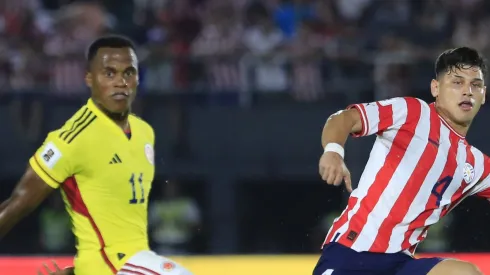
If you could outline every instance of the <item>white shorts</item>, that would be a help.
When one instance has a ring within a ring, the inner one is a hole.
[[[158,255],[152,251],[140,251],[133,256],[122,266],[117,275],[132,275],[136,274],[141,275],[193,275],[192,273],[185,269],[180,265],[173,261],[167,258]]]

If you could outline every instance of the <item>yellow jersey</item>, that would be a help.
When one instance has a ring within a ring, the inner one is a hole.
[[[32,169],[49,185],[54,188],[60,187],[67,211],[71,217],[73,231],[77,241],[77,255],[75,259],[75,275],[114,274],[136,252],[149,249],[147,229],[147,213],[148,197],[154,176],[154,132],[151,126],[139,118],[132,115],[128,118],[131,130],[131,137],[127,136],[120,127],[107,116],[89,99],[87,103],[59,129],[49,133],[44,143],[29,160]]]

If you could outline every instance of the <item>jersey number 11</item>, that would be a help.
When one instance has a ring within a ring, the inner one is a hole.
[[[135,175],[133,172],[129,181],[131,185],[132,189],[132,193],[133,197],[129,201],[130,204],[144,203],[145,201],[145,196],[143,182],[143,173],[140,173],[138,178],[138,182],[140,187],[141,193],[141,198],[138,200],[136,196],[136,190]]]

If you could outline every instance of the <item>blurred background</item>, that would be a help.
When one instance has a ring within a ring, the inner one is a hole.
[[[29,158],[48,132],[57,128],[86,102],[89,92],[83,82],[85,66],[84,54],[89,43],[103,33],[125,34],[137,43],[140,62],[141,84],[134,112],[149,122],[155,128],[157,169],[150,205],[150,232],[152,247],[159,253],[167,255],[251,254],[316,254],[333,219],[344,208],[348,194],[341,188],[332,188],[321,182],[316,164],[323,151],[320,142],[321,131],[327,116],[351,103],[372,101],[397,96],[415,96],[430,101],[429,83],[433,76],[433,63],[440,51],[453,46],[471,46],[487,54],[490,49],[490,1],[478,0],[162,0],[75,1],[64,0],[0,0],[0,152],[4,156],[0,163],[0,199],[6,199],[26,167]],[[55,194],[13,231],[0,244],[0,253],[14,255],[74,255],[74,242],[59,193]],[[429,231],[428,240],[419,247],[420,252],[477,252],[490,250],[490,205],[484,200],[469,198],[452,213]],[[373,137],[349,141],[346,150],[346,161],[355,181],[359,178],[370,151]],[[490,152],[490,133],[485,119],[490,116],[490,111],[484,107],[470,132],[469,141],[484,152]]]

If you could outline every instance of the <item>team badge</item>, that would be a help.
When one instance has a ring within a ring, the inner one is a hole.
[[[170,271],[174,269],[175,268],[175,264],[171,262],[164,262],[162,265],[163,270],[166,271]]]
[[[147,158],[150,163],[150,164],[154,165],[154,152],[153,148],[150,144],[146,144],[145,147],[145,154]]]
[[[468,184],[473,181],[475,174],[475,173],[474,169],[472,165],[468,163],[465,163],[463,173],[463,177],[464,181]]]

